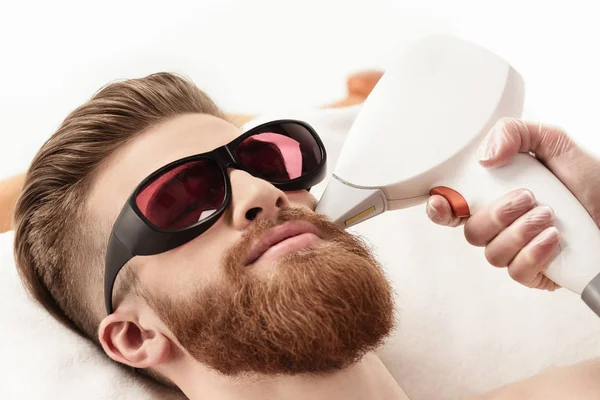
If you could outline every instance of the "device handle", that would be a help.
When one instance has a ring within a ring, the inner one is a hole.
[[[551,206],[555,213],[555,224],[561,235],[560,252],[545,271],[545,275],[560,286],[581,295],[586,302],[599,303],[595,306],[587,304],[600,316],[600,230],[585,208],[560,180],[535,157],[527,153],[520,153],[508,165],[497,168],[487,168],[478,163],[475,151],[473,156],[468,157],[457,169],[455,173],[439,182],[431,194],[440,194],[448,199],[456,214],[473,214],[483,207],[510,191],[522,188],[529,189],[535,196],[538,204]]]

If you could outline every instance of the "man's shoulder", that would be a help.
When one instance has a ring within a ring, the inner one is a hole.
[[[594,358],[575,364],[548,368],[540,373],[518,382],[512,383],[483,395],[473,397],[465,400],[567,400],[595,400],[600,399],[600,358]]]

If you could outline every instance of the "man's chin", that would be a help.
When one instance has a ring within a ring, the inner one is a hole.
[[[358,361],[367,353],[379,347],[391,331],[394,323],[393,300],[390,287],[381,269],[366,252],[339,241],[331,241],[285,255],[277,263],[268,279],[249,280],[231,294],[227,314],[236,316],[233,324],[223,321],[220,330],[222,339],[224,331],[237,332],[221,342],[220,352],[203,361],[220,372],[230,375],[243,373],[279,374],[323,373],[342,369]],[[204,350],[196,353],[200,358],[207,355]]]

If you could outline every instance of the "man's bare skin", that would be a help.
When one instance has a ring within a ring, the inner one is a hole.
[[[485,394],[476,396],[467,400],[587,400],[596,400],[600,398],[600,358],[594,358],[583,362],[571,365],[553,367],[533,376],[518,382],[509,384]]]

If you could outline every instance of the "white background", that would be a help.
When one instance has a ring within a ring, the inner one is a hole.
[[[0,178],[25,170],[34,154],[70,111],[111,80],[140,76],[162,70],[180,72],[192,78],[228,111],[251,113],[320,105],[345,96],[345,76],[359,69],[385,66],[388,59],[410,42],[427,33],[453,33],[481,44],[505,58],[523,74],[527,86],[526,115],[566,127],[577,138],[595,151],[600,150],[597,121],[600,84],[600,22],[595,1],[548,2],[544,1],[404,1],[400,0],[336,1],[197,0],[193,1],[2,1],[0,11]]]

